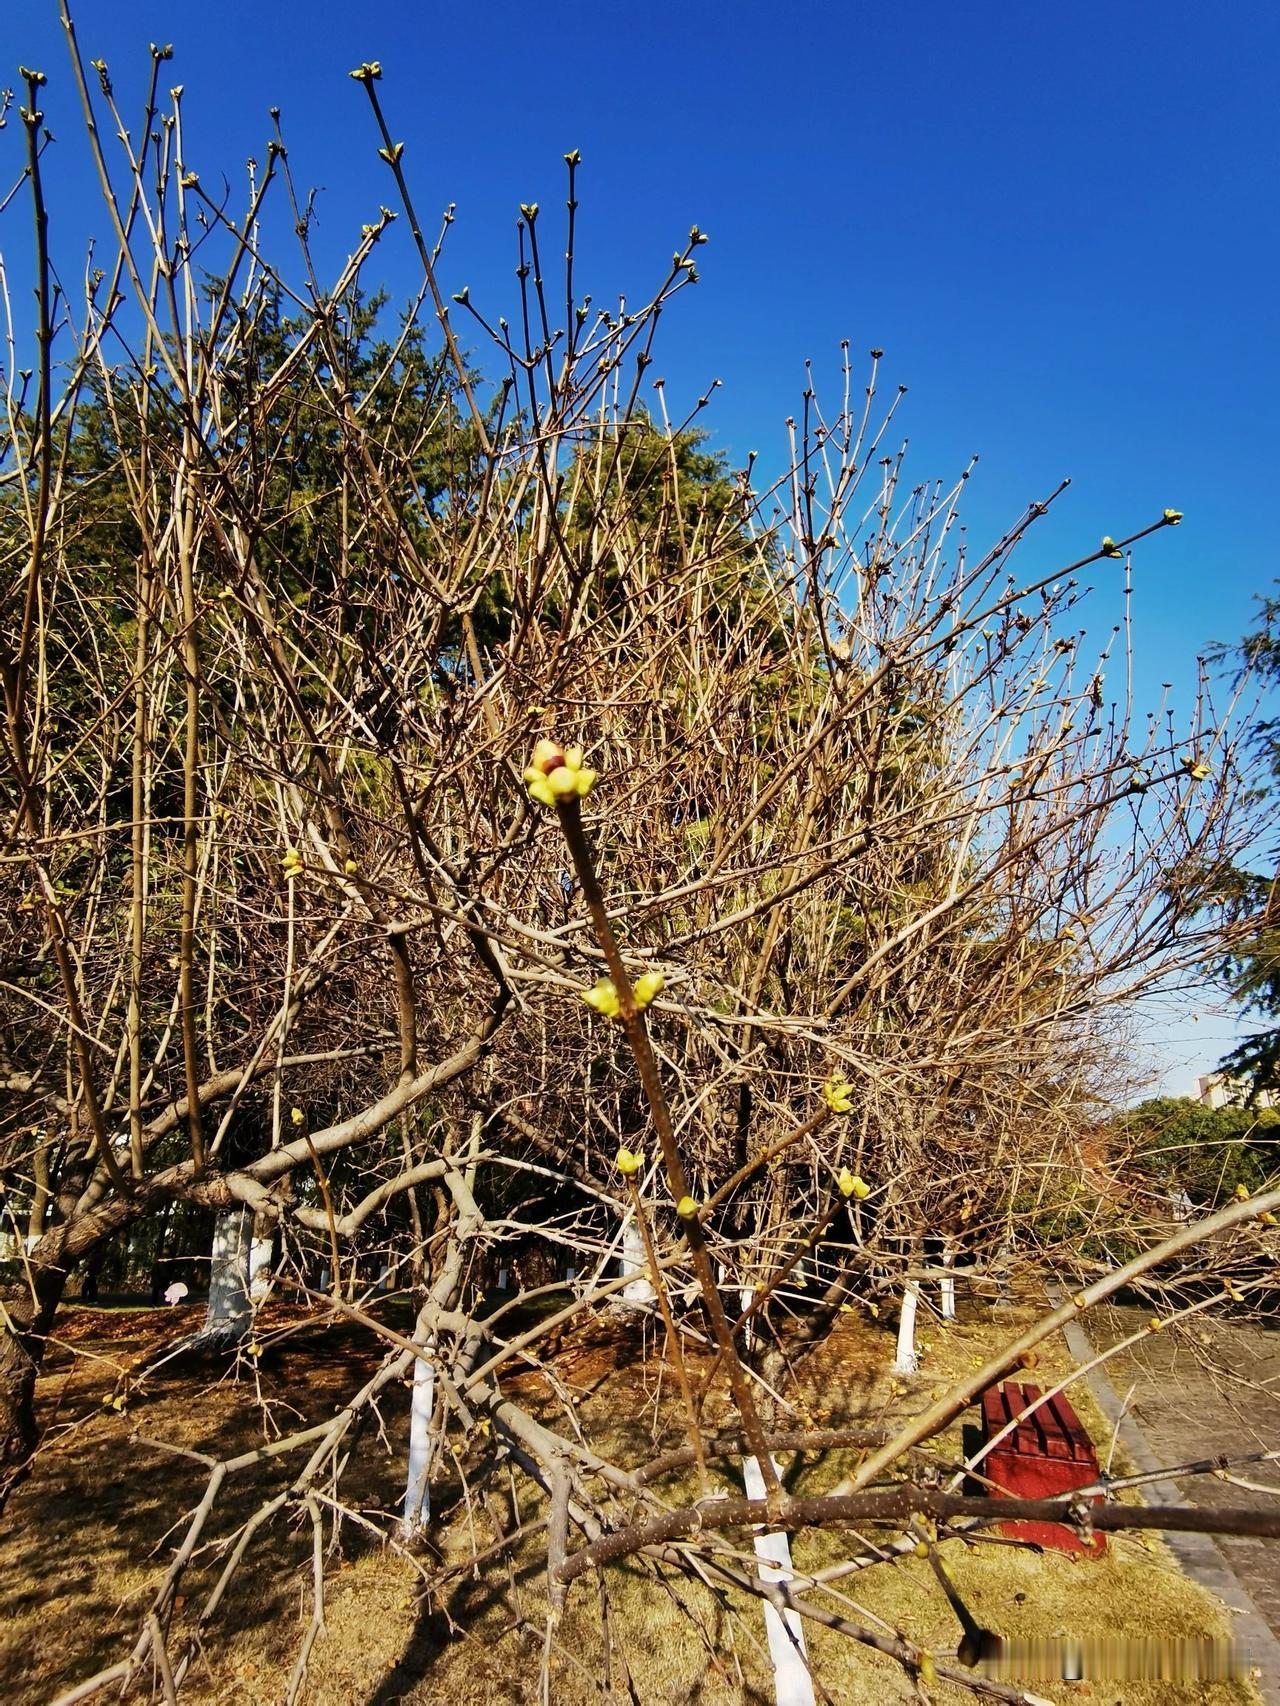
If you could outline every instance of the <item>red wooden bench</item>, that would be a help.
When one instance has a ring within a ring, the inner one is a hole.
[[[1060,1393],[1022,1420],[979,1465],[992,1484],[990,1496],[1041,1499],[1057,1497],[1095,1482],[1100,1475],[1096,1450],[1070,1403]],[[1039,1387],[1008,1383],[988,1389],[982,1399],[982,1439],[986,1443],[1042,1396]],[[1086,1540],[1071,1528],[1058,1523],[1010,1521],[999,1526],[1005,1535],[1062,1551],[1100,1553],[1105,1550],[1105,1536],[1098,1534]]]

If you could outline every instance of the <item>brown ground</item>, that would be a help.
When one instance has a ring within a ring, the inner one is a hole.
[[[0,1542],[0,1697],[7,1706],[37,1706],[124,1655],[206,1479],[203,1465],[150,1442],[221,1457],[329,1414],[381,1361],[381,1346],[358,1327],[306,1328],[274,1315],[261,1368],[166,1370],[121,1415],[103,1408],[121,1365],[198,1318],[198,1312],[68,1310],[41,1392],[51,1435],[36,1476],[14,1500]],[[423,1602],[413,1566],[346,1523],[332,1543],[326,1622],[302,1698],[311,1706],[472,1706],[537,1700],[547,1605],[536,1540],[506,1565],[461,1572],[443,1596]],[[552,1700],[565,1706],[616,1701],[722,1706],[769,1701],[759,1605],[660,1574],[642,1559],[608,1571],[609,1645],[602,1644],[596,1589],[582,1582],[572,1595],[552,1653]],[[978,1617],[1007,1635],[1225,1634],[1230,1621],[1219,1606],[1180,1574],[1161,1542],[1116,1537],[1102,1561],[999,1545],[946,1543],[956,1578]],[[281,1699],[309,1610],[310,1527],[275,1523],[255,1545],[183,1695],[200,1706],[254,1706]],[[972,1304],[954,1328],[924,1328],[924,1374],[907,1382],[889,1379],[893,1323],[850,1314],[810,1365],[803,1398],[818,1425],[881,1423],[925,1406],[934,1388],[970,1371],[1024,1317]],[[584,1436],[625,1463],[638,1463],[680,1437],[672,1373],[626,1329],[605,1323],[569,1338],[555,1357],[554,1377],[575,1401]],[[845,1616],[902,1630],[944,1655],[958,1640],[955,1622],[925,1563],[910,1557],[847,1579]],[[840,1706],[919,1699],[893,1664],[821,1630],[809,1641],[815,1671]],[[347,1500],[376,1518],[396,1503],[403,1466],[406,1394],[395,1392],[344,1482]],[[222,1542],[290,1472],[279,1458],[223,1489],[207,1549],[192,1562],[173,1644],[220,1567]],[[1256,1698],[1244,1684],[1034,1684],[1043,1698],[1110,1703],[1245,1702]],[[432,1566],[469,1557],[462,1479],[438,1489]],[[827,1532],[795,1540],[796,1566],[817,1569],[863,1549],[854,1535]],[[830,1488],[854,1460],[831,1452],[797,1468],[800,1490]],[[545,1378],[530,1369],[512,1393],[533,1409],[548,1401]],[[1086,1395],[1074,1394],[1080,1416],[1105,1446],[1105,1426]],[[1067,1364],[1063,1348],[1048,1351],[1033,1378],[1043,1381]],[[936,1443],[943,1465],[959,1456],[959,1432]],[[539,1502],[526,1484],[518,1490],[522,1516],[536,1515]],[[464,1460],[472,1497],[477,1460]],[[944,1686],[938,1701],[963,1697]]]

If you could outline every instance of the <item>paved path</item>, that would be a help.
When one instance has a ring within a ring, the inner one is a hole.
[[[1110,1420],[1120,1419],[1120,1441],[1141,1472],[1223,1454],[1236,1458],[1254,1451],[1280,1449],[1280,1333],[1254,1325],[1200,1317],[1178,1334],[1147,1335],[1133,1350],[1120,1353],[1090,1378],[1097,1398]],[[1241,1645],[1260,1672],[1261,1688],[1269,1706],[1280,1706],[1280,1540],[1170,1534],[1165,1538],[1186,1569],[1235,1611]],[[1089,1360],[1097,1349],[1109,1348],[1149,1323],[1150,1311],[1125,1307],[1103,1307],[1066,1329],[1069,1347],[1078,1360]],[[1191,1475],[1143,1489],[1150,1502],[1184,1501],[1200,1505],[1255,1502],[1263,1493],[1225,1483],[1213,1475]],[[1244,1466],[1234,1473],[1261,1488],[1280,1490],[1280,1463]]]

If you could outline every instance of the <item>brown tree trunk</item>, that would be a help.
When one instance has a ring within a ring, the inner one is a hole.
[[[66,1280],[66,1270],[33,1265],[29,1270],[30,1282],[0,1288],[0,1515],[4,1510],[10,1494],[27,1474],[39,1438],[35,1412],[35,1390],[47,1340]]]

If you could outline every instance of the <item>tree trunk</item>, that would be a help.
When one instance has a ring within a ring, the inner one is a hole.
[[[429,1480],[432,1426],[434,1419],[435,1370],[431,1356],[419,1356],[415,1361],[411,1408],[410,1443],[404,1506],[401,1528],[404,1535],[410,1537],[426,1528],[430,1517],[430,1501]],[[427,1347],[432,1349],[432,1340],[427,1340]]]
[[[248,1258],[248,1294],[253,1303],[259,1303],[267,1297],[270,1291],[273,1277],[274,1223],[267,1215],[255,1216]]]
[[[214,1230],[209,1291],[205,1325],[200,1336],[202,1340],[234,1344],[245,1335],[252,1317],[252,1306],[249,1294],[249,1263],[252,1217],[248,1210],[238,1206],[218,1213]]]
[[[48,1150],[43,1144],[37,1149],[34,1159],[34,1182],[25,1248],[29,1254],[44,1234],[50,1197],[49,1166]]]
[[[30,1282],[0,1288],[3,1310],[0,1325],[0,1514],[13,1490],[26,1475],[39,1437],[35,1414],[35,1390],[47,1340],[66,1281],[65,1270],[33,1265],[29,1268]]]
[[[649,1266],[641,1228],[633,1214],[625,1222],[622,1239],[621,1267],[623,1275],[630,1276],[628,1284],[623,1288],[622,1297],[626,1303],[639,1307],[651,1304],[655,1301],[655,1292],[649,1272]]]
[[[940,1281],[940,1312],[942,1320],[954,1320],[956,1316],[955,1293],[955,1278],[947,1277]],[[950,1267],[954,1262],[956,1253],[954,1245],[948,1244],[944,1246],[941,1259],[943,1267]]]
[[[781,1613],[767,1600],[763,1607],[768,1648],[774,1671],[775,1706],[815,1706],[815,1696],[808,1664],[803,1622],[798,1614],[789,1610]],[[788,1535],[784,1533],[769,1533],[756,1530],[754,1547],[759,1563],[758,1575],[763,1582],[787,1585],[794,1579]],[[749,1456],[743,1459],[744,1489],[748,1498],[763,1499],[767,1493],[763,1473],[756,1459]],[[773,1465],[775,1475],[781,1475],[776,1461]]]
[[[919,1281],[909,1280],[904,1283],[898,1335],[896,1357],[891,1369],[893,1374],[912,1374],[918,1371],[919,1360],[915,1345],[915,1331],[919,1292]]]

